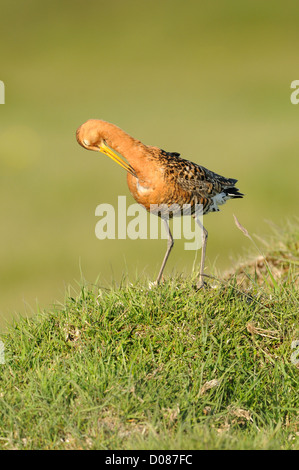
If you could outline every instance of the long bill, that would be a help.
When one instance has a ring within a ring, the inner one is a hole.
[[[131,175],[136,177],[136,174],[134,170],[131,165],[130,165],[113,152],[103,141],[100,146],[99,144],[99,151],[105,154],[118,164],[124,169],[131,174]]]

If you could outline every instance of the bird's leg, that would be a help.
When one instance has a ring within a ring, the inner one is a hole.
[[[156,282],[157,285],[159,285],[165,266],[171,250],[174,244],[174,241],[168,224],[166,219],[163,219],[168,237],[167,246],[167,250],[163,260],[162,265],[159,272]]]
[[[208,236],[208,232],[200,221],[196,216],[195,219],[200,228],[202,232],[202,247],[201,260],[200,269],[199,280],[197,284],[197,288],[200,289],[205,286],[204,277],[204,269],[205,263],[206,249]]]

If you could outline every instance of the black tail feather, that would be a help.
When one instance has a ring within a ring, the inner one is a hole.
[[[239,189],[233,186],[231,187],[225,188],[223,191],[226,195],[232,198],[243,198],[244,194],[239,192]]]

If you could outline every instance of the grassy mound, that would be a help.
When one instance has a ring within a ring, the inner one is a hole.
[[[36,314],[33,319],[20,319],[2,338],[5,348],[5,363],[0,365],[0,448],[9,449],[206,449],[299,448],[299,418],[298,409],[299,357],[293,344],[299,339],[298,312],[298,229],[293,229],[279,238],[276,244],[268,247],[266,256],[242,266],[225,279],[208,281],[210,287],[200,291],[193,290],[194,279],[173,279],[158,287],[149,287],[143,283],[108,290],[83,286],[77,295],[69,295],[64,306]]]

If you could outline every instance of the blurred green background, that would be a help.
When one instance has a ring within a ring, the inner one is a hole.
[[[98,240],[95,236],[95,207],[102,202],[116,204],[118,195],[129,195],[124,171],[105,156],[83,150],[75,140],[75,129],[88,118],[100,118],[114,123],[145,143],[174,151],[219,173],[239,180],[238,186],[247,196],[242,200],[230,201],[220,212],[206,217],[205,224],[209,231],[208,268],[230,269],[251,244],[234,225],[233,212],[250,233],[267,234],[270,230],[266,220],[281,224],[298,212],[298,191],[299,107],[290,103],[290,83],[298,78],[298,34],[299,4],[292,1],[217,1],[147,0],[73,1],[1,0],[0,56],[1,60],[0,78],[6,85],[6,104],[0,106],[0,288],[1,325],[16,313],[30,314],[36,310],[36,302],[42,307],[64,299],[66,285],[76,285],[82,276],[92,284],[99,276],[99,284],[106,286],[125,277],[132,282],[141,275],[156,276],[166,247],[166,240]],[[195,253],[184,251],[184,240],[177,241],[165,273],[191,271]]]

